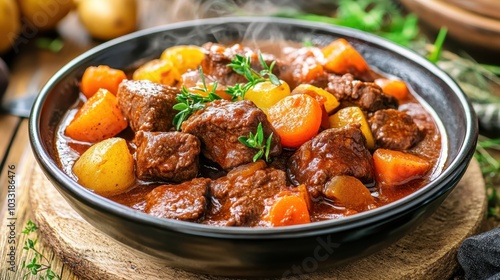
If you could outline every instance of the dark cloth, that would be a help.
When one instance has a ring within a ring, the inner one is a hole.
[[[466,279],[480,280],[481,279],[496,280],[500,279],[500,227],[481,234],[467,238],[460,247],[458,253],[458,260],[464,271]]]

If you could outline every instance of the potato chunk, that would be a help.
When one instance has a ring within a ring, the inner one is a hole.
[[[329,123],[331,128],[338,128],[346,126],[350,124],[360,124],[360,128],[366,140],[368,149],[373,149],[375,145],[375,141],[372,134],[370,127],[364,114],[362,110],[358,107],[347,107],[341,109],[334,114],[329,117]]]
[[[193,70],[199,67],[205,56],[203,49],[202,47],[191,45],[180,45],[174,46],[165,49],[161,55],[160,59],[170,61],[178,71],[181,75],[189,70]]]
[[[148,80],[153,82],[170,86],[173,86],[181,80],[181,75],[175,67],[170,61],[158,59],[155,59],[147,62],[134,71],[133,76],[133,80]]]
[[[252,101],[256,106],[262,110],[267,114],[269,109],[280,100],[290,95],[290,89],[289,85],[285,82],[281,80],[281,85],[276,85],[269,81],[263,81],[265,82],[258,83],[247,91],[243,99]]]
[[[134,162],[133,158],[128,149],[126,141],[120,138],[114,137],[102,141],[92,146],[86,151],[81,156],[75,163],[73,167],[73,172],[78,179],[78,183],[100,195],[107,197],[128,191],[135,181]]]
[[[341,175],[342,176],[336,176],[326,183],[323,190],[324,195],[329,198],[333,200],[340,205],[351,209],[360,212],[371,209],[374,205],[375,201],[370,192],[360,180],[354,177]]]

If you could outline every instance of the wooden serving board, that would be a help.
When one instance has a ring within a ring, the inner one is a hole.
[[[310,279],[448,279],[458,270],[456,255],[458,247],[465,238],[478,232],[485,218],[486,200],[484,181],[476,161],[472,161],[464,177],[438,210],[423,224],[392,246],[373,255],[337,268],[308,275]],[[30,200],[34,218],[39,226],[44,242],[48,243],[58,257],[81,279],[223,279],[217,277],[195,274],[166,266],[156,260],[125,247],[102,233],[89,224],[74,211],[45,177],[37,166],[31,176]]]

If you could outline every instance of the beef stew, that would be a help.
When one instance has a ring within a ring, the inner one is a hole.
[[[343,57],[342,49],[350,48],[349,55],[357,54],[350,45],[333,42],[330,46],[319,47],[287,46],[274,53],[262,53],[239,44],[227,46],[210,42],[200,47],[167,49],[156,63],[142,66],[121,82],[116,93],[118,108],[129,125],[114,136],[127,140],[130,154],[134,155],[136,181],[123,193],[106,196],[111,200],[155,216],[219,226],[269,227],[291,225],[340,218],[386,205],[425,186],[439,170],[438,162],[442,161],[441,133],[431,115],[407,87],[400,93],[377,82],[399,80],[373,71],[358,58]],[[62,168],[72,177],[80,180],[71,163],[85,159],[88,147],[107,139],[80,140],[67,133],[75,118],[86,114],[80,110],[89,100],[84,95],[61,123],[56,143]],[[395,150],[394,157],[381,157],[377,150]],[[391,183],[379,179],[386,173],[393,174]],[[264,88],[259,95],[251,91],[258,87]],[[300,90],[302,85],[307,85],[309,90]],[[160,78],[166,75],[174,78],[168,79]],[[193,61],[189,57],[202,57]]]

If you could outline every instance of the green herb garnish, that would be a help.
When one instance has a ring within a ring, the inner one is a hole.
[[[38,239],[33,240],[29,238],[24,242],[23,249],[28,251],[32,250],[34,252],[34,256],[30,262],[23,261],[22,268],[29,271],[23,275],[23,279],[25,279],[30,275],[38,275],[42,279],[47,279],[51,280],[56,279],[61,279],[61,277],[55,273],[52,269],[50,264],[45,264],[42,262],[50,263],[49,259],[41,254],[35,247],[37,243]],[[29,220],[22,233],[28,235],[35,232],[38,228],[36,224],[30,220]]]
[[[180,94],[177,94],[176,99],[179,103],[175,104],[172,109],[179,111],[173,118],[173,123],[177,130],[180,130],[182,124],[190,115],[196,111],[204,108],[206,103],[211,102],[215,100],[221,99],[221,97],[215,93],[217,86],[217,82],[214,83],[211,89],[208,89],[202,69],[200,66],[199,71],[200,77],[202,82],[203,88],[196,87],[192,89],[203,92],[207,94],[207,96],[204,96],[187,91],[189,90],[184,86],[182,86]]]
[[[272,137],[273,133],[269,135],[265,143],[264,142],[264,134],[262,126],[262,123],[259,123],[256,133],[254,134],[250,132],[249,136],[242,136],[238,138],[241,143],[250,148],[256,149],[258,151],[253,158],[253,162],[255,162],[264,156],[266,161],[269,162],[269,156]]]
[[[243,99],[246,92],[257,84],[262,82],[269,81],[273,84],[277,86],[282,85],[278,77],[272,73],[272,71],[275,65],[276,61],[273,61],[270,66],[265,62],[261,53],[259,51],[258,57],[259,61],[263,68],[259,73],[251,67],[251,60],[249,55],[245,57],[236,53],[235,57],[231,61],[231,63],[227,65],[232,68],[234,72],[245,77],[249,82],[245,84],[237,84],[233,86],[226,89],[226,93],[232,96],[232,101],[236,101],[240,99]]]
[[[436,39],[431,52],[429,53],[428,58],[432,63],[437,63],[439,60],[441,56],[443,46],[447,33],[447,28],[445,27],[441,27]]]
[[[29,220],[26,225],[22,232],[23,234],[27,235],[31,233],[36,231],[38,228],[36,224],[30,220]]]

